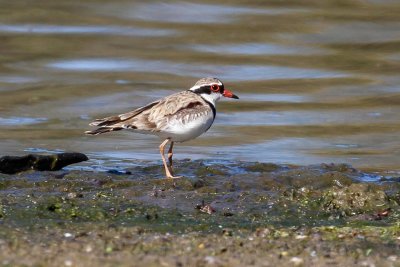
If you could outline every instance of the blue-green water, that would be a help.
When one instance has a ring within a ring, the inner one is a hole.
[[[136,159],[160,161],[158,153],[159,140],[150,136],[120,132],[102,136],[90,137],[82,135],[91,119],[125,112],[172,93],[187,89],[203,76],[216,76],[223,80],[226,86],[242,98],[238,101],[219,102],[217,119],[208,133],[197,139],[176,147],[176,158],[209,158],[225,160],[242,160],[281,163],[308,164],[327,162],[345,162],[360,168],[398,173],[400,160],[399,115],[400,92],[398,71],[400,67],[400,4],[395,1],[283,1],[207,1],[203,2],[187,1],[149,2],[135,1],[96,1],[41,1],[34,4],[26,1],[1,1],[0,32],[0,151],[4,154],[23,154],[27,151],[74,150],[90,154],[94,161],[99,160],[112,164],[128,164]]]

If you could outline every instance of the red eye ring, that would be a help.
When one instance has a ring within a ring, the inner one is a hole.
[[[214,84],[211,86],[211,90],[215,92],[217,92],[221,89],[220,88],[218,84]]]

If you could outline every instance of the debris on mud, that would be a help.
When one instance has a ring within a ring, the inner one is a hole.
[[[198,209],[200,211],[211,215],[212,214],[217,211],[210,205],[206,204],[205,203],[203,199],[202,204],[200,204],[196,205],[196,209]]]

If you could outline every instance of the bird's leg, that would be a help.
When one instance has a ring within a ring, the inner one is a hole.
[[[170,171],[165,158],[164,153],[164,149],[165,145],[171,140],[168,138],[164,141],[163,141],[159,147],[160,148],[160,152],[162,159],[166,174],[167,177],[169,178],[171,175]]]
[[[173,147],[174,143],[172,140],[168,151],[168,158],[170,170],[171,173],[173,173],[173,159],[172,161],[173,153]]]
[[[179,177],[174,177],[171,173],[169,166],[167,164],[164,154],[164,149],[166,144],[171,140],[168,138],[158,147],[160,148],[160,152],[164,166],[167,178],[181,178]]]

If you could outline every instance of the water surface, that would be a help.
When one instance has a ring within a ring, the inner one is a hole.
[[[34,8],[9,1],[2,3],[2,15],[0,19],[0,103],[0,149],[3,154],[23,154],[29,151],[57,151],[72,150],[88,153],[94,161],[89,164],[129,166],[137,159],[159,161],[158,148],[159,140],[154,137],[120,132],[102,136],[88,137],[83,135],[90,121],[96,118],[125,112],[172,93],[187,89],[203,76],[215,76],[221,78],[229,88],[241,97],[239,101],[227,100],[219,103],[216,122],[206,135],[176,147],[176,158],[239,160],[270,162],[281,164],[310,164],[337,162],[349,163],[358,168],[395,173],[400,171],[400,138],[399,109],[400,97],[399,59],[400,39],[400,4],[395,1],[323,1],[279,2],[208,1],[204,2],[188,1],[148,2],[119,0],[112,3],[100,0],[87,2],[75,1],[62,2],[46,0]]]

